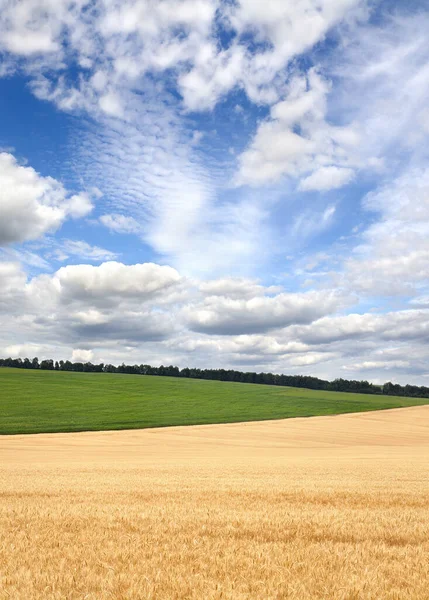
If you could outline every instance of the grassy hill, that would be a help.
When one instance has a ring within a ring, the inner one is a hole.
[[[141,428],[276,419],[292,417],[337,414],[427,404],[427,399],[407,398],[306,390],[301,388],[293,388],[165,377],[94,373],[77,373],[0,368],[0,434],[7,434]]]

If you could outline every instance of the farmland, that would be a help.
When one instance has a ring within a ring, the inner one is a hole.
[[[143,430],[7,436],[0,437],[0,598],[19,600],[132,600],[227,599],[250,600],[423,600],[428,598],[429,512],[429,407],[420,407],[315,418]]]
[[[0,368],[0,434],[7,434],[127,429],[279,419],[293,417],[338,414],[420,405],[427,403],[426,399],[366,395],[270,386],[163,377],[94,373],[74,373]]]

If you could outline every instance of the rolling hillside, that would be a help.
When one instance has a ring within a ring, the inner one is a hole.
[[[106,374],[72,373],[1,368],[0,373],[0,434],[6,434],[126,429],[278,419],[293,417],[337,414],[358,412],[427,404],[427,399],[407,398],[318,391],[294,388],[163,377]]]

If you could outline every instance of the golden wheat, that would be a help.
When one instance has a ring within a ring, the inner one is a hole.
[[[0,437],[0,598],[16,600],[260,599],[393,600],[429,599],[429,406],[383,412],[269,422],[117,432]]]

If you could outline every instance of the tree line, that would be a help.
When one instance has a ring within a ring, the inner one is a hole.
[[[386,395],[429,398],[429,388],[424,386],[406,385],[404,386],[388,382],[381,386],[370,383],[365,380],[349,380],[340,378],[330,381],[311,376],[301,375],[291,375],[267,373],[245,372],[235,370],[187,368],[180,369],[176,366],[163,366],[155,367],[147,364],[135,365],[122,364],[118,366],[103,363],[95,364],[88,362],[55,361],[47,359],[41,361],[36,357],[32,359],[10,358],[0,359],[0,367],[7,367],[61,371],[103,373],[121,373],[126,374],[164,376],[258,384],[285,386],[319,390]]]

